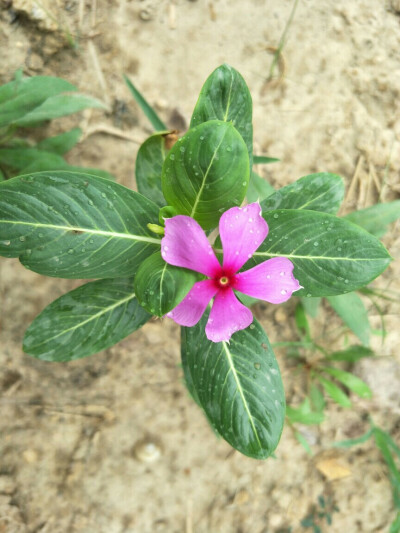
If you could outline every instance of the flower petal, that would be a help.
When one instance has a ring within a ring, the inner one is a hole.
[[[248,260],[265,239],[268,233],[268,225],[261,215],[261,209],[260,204],[256,202],[248,205],[242,208],[236,207],[230,209],[222,215],[219,224],[219,229],[223,250],[223,267],[229,270],[233,273],[238,271]]]
[[[178,324],[189,327],[194,326],[199,321],[212,297],[215,295],[218,289],[212,280],[204,280],[199,282],[196,282],[192,288],[180,304],[170,311],[166,316],[173,319]]]
[[[268,260],[247,271],[240,273],[235,276],[235,289],[249,296],[267,301],[275,304],[287,301],[291,296],[293,292],[302,288],[297,279],[295,279],[292,272],[294,267],[293,263],[288,259],[284,257],[277,257]]]
[[[161,255],[166,262],[172,265],[189,269],[206,275],[212,277],[221,269],[221,267],[201,226],[193,218],[183,215],[179,215],[165,220],[165,235],[161,242]]]
[[[229,341],[232,334],[239,330],[245,329],[252,323],[253,319],[252,313],[249,309],[239,302],[234,294],[232,288],[227,290],[219,291],[215,298],[205,330],[208,339],[215,342]]]

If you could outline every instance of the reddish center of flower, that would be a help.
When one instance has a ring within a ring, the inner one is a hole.
[[[235,283],[235,276],[229,272],[220,271],[214,278],[214,281],[216,285],[216,287],[220,290],[228,289],[229,288],[233,288],[233,287]]]

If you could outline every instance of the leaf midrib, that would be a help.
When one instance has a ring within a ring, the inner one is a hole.
[[[48,338],[39,344],[35,344],[34,348],[41,346],[69,332],[84,326],[86,324],[111,311],[115,308],[127,302],[135,297],[135,293],[131,293],[130,295],[126,297],[103,309],[97,313],[69,328],[60,332],[56,335],[52,337]]]
[[[190,217],[194,218],[194,215],[196,211],[197,207],[198,204],[207,180],[208,175],[213,163],[217,153],[224,139],[227,132],[227,129],[226,129],[218,145],[214,151],[213,155],[204,175],[202,183],[193,205]]]
[[[231,371],[236,383],[237,389],[241,397],[243,404],[245,410],[247,414],[254,434],[257,440],[260,450],[264,449],[263,448],[257,431],[248,405],[239,379],[233,362],[231,354],[227,346],[226,342],[222,342],[223,348],[227,357],[228,363],[230,367]]]
[[[161,241],[159,239],[143,236],[133,234],[114,232],[107,231],[96,229],[88,228],[84,228],[77,226],[69,226],[37,223],[20,221],[4,220],[0,220],[0,223],[4,223],[6,224],[32,226],[38,228],[45,228],[61,230],[66,231],[75,231],[79,232],[118,238],[145,242],[152,243],[160,245]]]

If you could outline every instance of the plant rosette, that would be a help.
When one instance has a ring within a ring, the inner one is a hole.
[[[285,418],[285,398],[279,367],[265,332],[244,303],[248,296],[274,303],[284,302],[293,294],[304,297],[337,296],[363,287],[385,270],[391,258],[376,236],[349,220],[335,216],[343,199],[344,187],[341,177],[327,173],[312,174],[276,191],[252,170],[252,159],[266,163],[273,159],[252,156],[252,100],[241,74],[224,64],[211,74],[200,92],[188,132],[171,145],[163,124],[141,102],[158,131],[142,144],[135,163],[138,193],[104,178],[73,171],[54,171],[25,174],[0,183],[0,255],[18,258],[25,267],[43,275],[73,279],[96,279],[58,298],[41,312],[25,332],[24,352],[45,361],[70,361],[106,349],[144,325],[153,316],[169,316],[181,325],[182,362],[186,386],[218,434],[244,455],[265,460],[277,448]],[[220,233],[213,247],[205,236],[218,227]]]

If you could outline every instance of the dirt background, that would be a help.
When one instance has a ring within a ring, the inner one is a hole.
[[[179,330],[171,321],[153,321],[108,351],[70,364],[49,364],[24,356],[20,345],[26,326],[44,306],[80,282],[45,278],[23,269],[17,260],[0,261],[1,334],[0,365],[0,532],[15,533],[265,533],[306,531],[299,525],[321,493],[338,506],[331,526],[322,525],[322,532],[386,532],[394,515],[387,470],[371,442],[347,451],[332,450],[332,441],[359,436],[368,428],[367,412],[400,442],[400,387],[399,304],[380,300],[385,319],[386,337],[374,335],[371,342],[379,357],[360,363],[354,371],[368,382],[375,393],[372,401],[355,399],[351,411],[329,405],[327,420],[319,427],[300,427],[315,453],[310,458],[287,427],[274,458],[260,463],[233,452],[225,442],[216,440],[201,412],[186,394],[179,365]],[[184,131],[204,80],[216,66],[227,61],[243,74],[253,95],[255,152],[281,158],[281,163],[258,169],[278,187],[314,171],[331,171],[342,175],[350,188],[344,210],[400,197],[400,4],[398,0],[300,0],[284,51],[285,75],[282,83],[265,83],[272,57],[268,47],[276,47],[293,5],[289,0],[85,0],[0,0],[0,84],[9,81],[20,66],[26,74],[57,75],[77,84],[79,88],[108,102],[111,113],[89,112],[53,122],[47,132],[56,133],[80,124],[86,138],[67,156],[72,164],[103,167],[116,175],[119,182],[134,188],[134,161],[139,144],[152,131],[123,83],[122,74],[127,73],[169,125]],[[294,299],[281,307],[259,306],[254,310],[273,342],[298,339],[293,321]],[[312,328],[321,345],[339,348],[356,341],[326,305]],[[304,380],[282,350],[277,350],[289,402],[295,405],[304,397]],[[391,290],[399,302],[399,266],[395,261],[373,286]],[[394,225],[384,239],[394,259],[400,256],[399,225]],[[374,330],[380,329],[380,317],[367,299]],[[76,50],[67,45],[68,35],[73,36]]]

